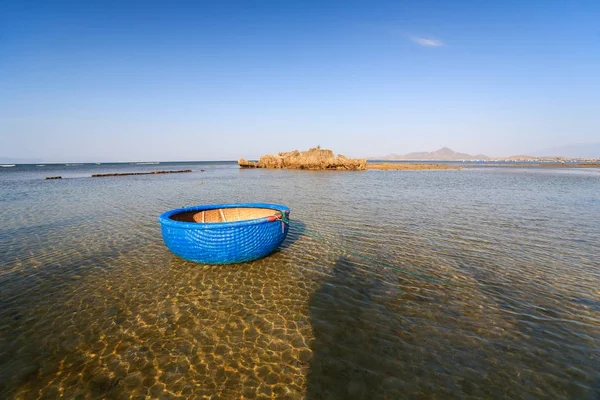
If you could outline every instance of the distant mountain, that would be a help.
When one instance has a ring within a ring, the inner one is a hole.
[[[444,161],[467,160],[486,160],[490,158],[484,154],[472,155],[464,153],[458,153],[446,147],[440,149],[432,152],[414,152],[403,155],[391,154],[387,156],[375,159],[390,160],[417,160]]]

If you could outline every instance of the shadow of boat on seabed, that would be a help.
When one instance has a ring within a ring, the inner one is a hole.
[[[311,345],[313,354],[307,379],[307,399],[341,399],[398,398],[395,394],[401,394],[402,387],[397,377],[401,374],[403,368],[400,358],[401,341],[393,332],[393,325],[386,324],[389,311],[384,305],[375,301],[372,296],[382,288],[382,284],[358,274],[357,268],[349,259],[341,258],[335,264],[332,275],[310,299],[310,318],[315,338]]]
[[[458,326],[463,320],[439,320],[440,306],[433,296],[425,300],[419,300],[409,291],[381,281],[371,275],[360,266],[345,258],[339,258],[331,274],[309,300],[309,314],[314,336],[310,346],[313,354],[309,364],[306,399],[402,399],[425,398],[449,399],[462,398],[520,398],[539,390],[546,394],[560,389],[561,398],[600,400],[600,379],[594,371],[578,378],[578,383],[563,381],[557,371],[564,368],[542,363],[536,354],[538,343],[533,339],[523,345],[532,352],[517,357],[506,349],[511,347],[512,335],[498,338],[481,336],[480,340],[467,340],[468,329]],[[531,370],[528,376],[522,375],[524,366]],[[598,362],[588,360],[593,366]]]

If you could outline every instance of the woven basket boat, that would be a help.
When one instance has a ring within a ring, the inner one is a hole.
[[[200,205],[171,210],[160,215],[159,220],[161,226],[163,239],[166,245],[172,252],[180,257],[190,261],[207,264],[222,264],[239,263],[253,260],[264,257],[274,251],[284,240],[288,232],[290,208],[282,205],[259,203],[240,203],[232,204]]]

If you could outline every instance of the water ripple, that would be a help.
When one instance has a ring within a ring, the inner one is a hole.
[[[33,179],[42,172],[14,171],[0,187],[0,338],[0,398],[117,398],[121,397],[182,398],[374,398],[553,398],[591,399],[600,395],[600,266],[597,260],[597,245],[600,241],[600,174],[530,173],[508,169],[480,169],[453,171],[336,173],[299,171],[237,170],[228,165],[202,166],[190,174],[97,179],[76,178],[53,182]],[[279,202],[292,207],[291,233],[279,251],[264,259],[239,265],[209,266],[186,262],[169,253],[162,242],[157,217],[164,210],[185,205],[240,201]],[[86,175],[90,166],[57,168],[57,173]]]

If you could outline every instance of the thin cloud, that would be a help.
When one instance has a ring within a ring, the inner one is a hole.
[[[414,36],[409,36],[410,40],[411,40],[419,45],[427,47],[439,47],[444,45],[444,43],[443,42],[439,40],[420,37]]]

